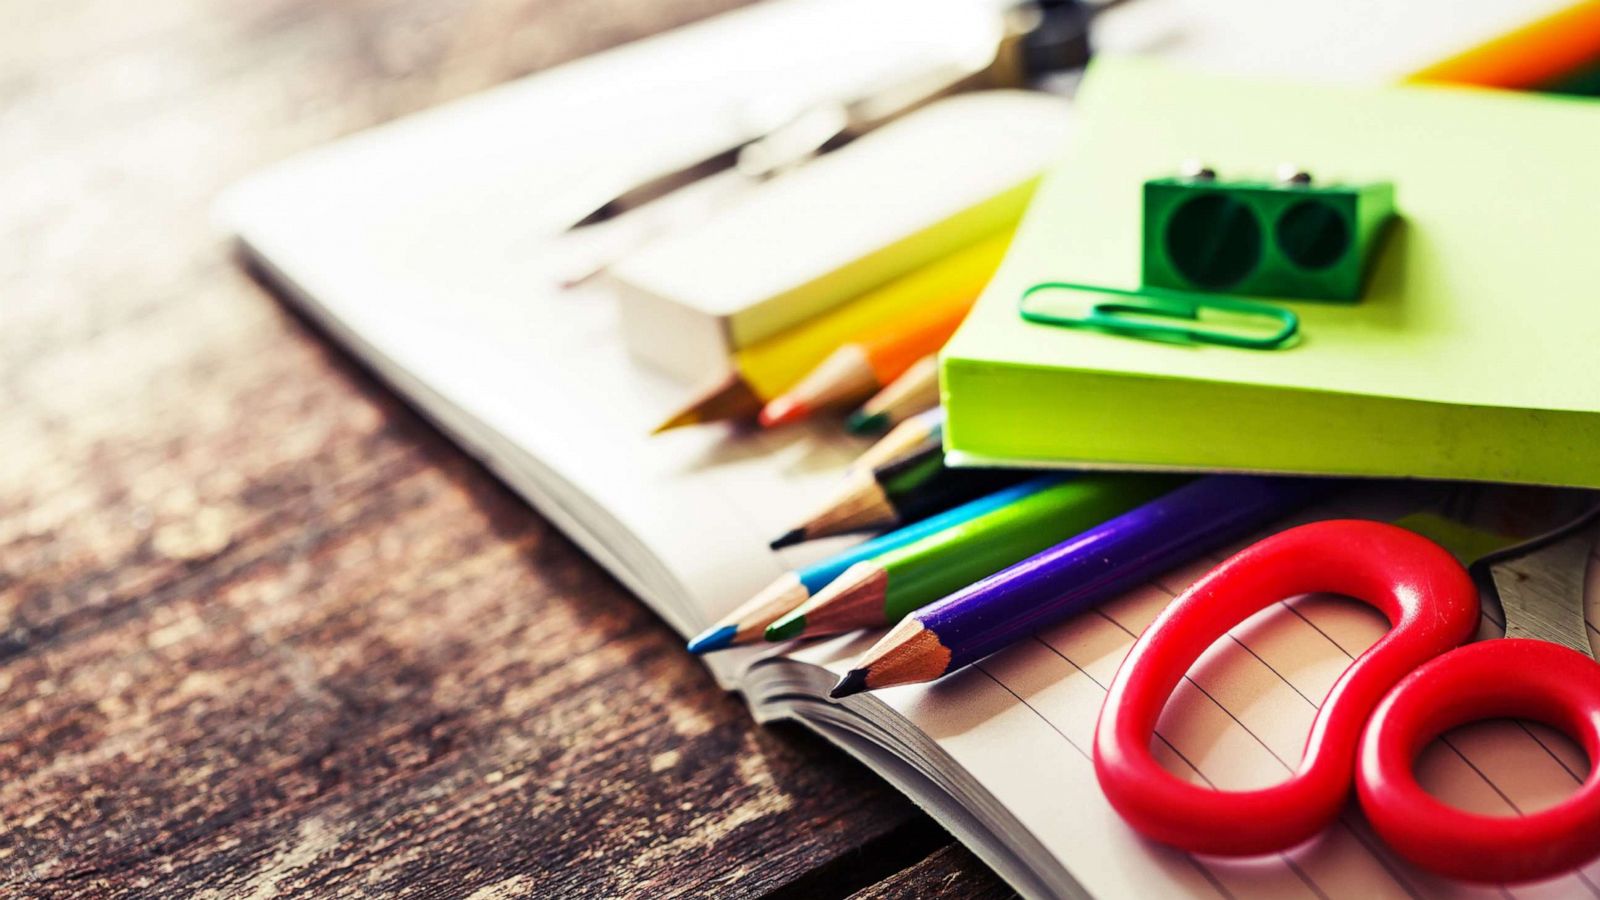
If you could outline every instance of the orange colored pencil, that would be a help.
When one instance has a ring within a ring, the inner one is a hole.
[[[1600,58],[1600,0],[1586,0],[1413,73],[1407,80],[1415,82],[1439,82],[1525,90],[1539,88]]]
[[[976,296],[965,296],[932,311],[925,318],[906,326],[882,330],[839,348],[787,392],[767,403],[760,416],[761,425],[770,427],[806,418],[818,410],[858,403],[895,381],[916,363],[941,349],[965,318]]]

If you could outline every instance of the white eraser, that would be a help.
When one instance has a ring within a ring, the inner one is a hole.
[[[1056,157],[1068,134],[1070,109],[1064,98],[1009,89],[960,95],[932,103],[738,199],[697,226],[654,241],[610,269],[620,299],[622,327],[629,349],[639,357],[685,379],[702,379],[726,370],[728,356],[735,350],[782,331],[981,238],[1014,225],[1020,219],[1036,179]]]

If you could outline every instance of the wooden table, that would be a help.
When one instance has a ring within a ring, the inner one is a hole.
[[[569,542],[240,271],[206,218],[215,191],[257,166],[411,111],[735,4],[735,0],[190,0],[12,0],[0,37],[0,685],[0,894],[22,896],[415,894],[429,896],[1006,896],[1005,886],[903,798],[821,741],[796,729],[755,727],[738,699],[721,693],[671,632]]]

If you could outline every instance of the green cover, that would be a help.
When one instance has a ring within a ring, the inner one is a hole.
[[[1600,109],[1591,102],[1466,88],[1314,86],[1198,74],[1141,61],[1104,58],[1092,66],[1079,95],[1079,131],[1061,166],[1043,183],[1003,266],[942,357],[947,442],[954,462],[1282,472],[1509,481],[1600,487],[1600,126]],[[1296,346],[1275,351],[1172,345],[1023,322],[1016,299],[1031,283],[1059,280],[1132,288],[1139,284],[1142,182],[1171,173],[1187,158],[1200,159],[1228,178],[1267,173],[1287,160],[1325,180],[1394,182],[1398,219],[1385,239],[1363,301],[1348,305],[1275,299],[1300,313],[1303,337]]]

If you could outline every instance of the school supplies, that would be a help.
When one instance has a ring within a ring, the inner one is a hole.
[[[773,622],[766,630],[767,640],[826,635],[862,628],[892,624],[921,607],[1078,532],[1116,516],[1180,484],[1181,478],[1116,474],[1090,474],[1071,478],[965,523],[855,565],[799,607]]]
[[[689,642],[688,649],[695,653],[703,653],[762,640],[766,627],[807,600],[852,566],[1009,505],[1055,484],[1067,476],[1043,475],[1003,489],[862,543],[812,564],[784,574],[750,599]]]
[[[1324,479],[1280,479],[1249,476],[1206,476],[1094,526],[981,581],[968,582],[956,592],[913,613],[868,650],[835,687],[832,696],[839,697],[895,685],[935,680],[1194,558],[1260,528],[1326,493],[1334,484]]]
[[[1046,281],[1029,286],[1018,298],[1018,313],[1022,320],[1034,324],[1087,329],[1120,336],[1191,345],[1206,345],[1256,350],[1274,350],[1290,346],[1299,332],[1299,317],[1292,311],[1277,305],[1223,296],[1145,286],[1130,290],[1070,282]],[[1075,313],[1059,308],[1064,296],[1074,301],[1081,311]],[[1215,320],[1233,320],[1229,327],[1210,324]]]
[[[612,195],[652,166],[724,145],[742,103],[846,91],[973,45],[984,32],[975,3],[956,0],[766,0],[665,35],[620,46],[286,161],[230,193],[219,213],[249,260],[327,335],[523,497],[674,630],[689,638],[784,573],[837,549],[819,543],[774,553],[765,544],[791,513],[833,487],[861,444],[818,422],[770,433],[691,428],[653,439],[643,433],[682,396],[682,384],[633,361],[617,339],[613,298],[603,280],[563,292],[555,275],[570,270],[565,239],[552,237],[607,189]],[[847,750],[923,808],[1024,897],[1272,897],[1311,892],[1338,899],[1446,896],[1459,887],[1392,856],[1358,822],[1281,855],[1243,862],[1185,854],[1142,839],[1107,804],[1087,755],[1105,687],[1134,638],[1188,581],[1187,570],[1142,587],[929,686],[910,686],[831,704],[826,692],[875,638],[870,634],[705,654],[706,671],[763,721],[790,720]],[[1146,48],[1219,67],[1328,80],[1386,80],[1555,7],[1549,0],[1356,0],[1339,4],[1140,0],[1106,12],[1099,48]],[[1278,759],[1298,759],[1327,678],[1344,666],[1340,646],[1359,648],[1382,633],[1370,613],[1346,603],[1306,603],[1262,617],[1192,676],[1217,702],[1191,690],[1206,718],[1194,727],[1162,730],[1158,749],[1175,771],[1225,787],[1268,784],[1289,774]],[[1485,723],[1472,740],[1419,766],[1450,802],[1498,816],[1536,807],[1581,783],[1517,725]],[[1538,890],[1587,892],[1581,876],[1569,875]],[[1582,774],[1582,754],[1562,759]]]
[[[1274,297],[1352,301],[1359,299],[1364,279],[1381,233],[1394,217],[1394,186],[1387,182],[1325,184],[1308,172],[1291,165],[1279,168],[1275,181],[1224,179],[1205,166],[1183,175],[1146,180],[1143,187],[1142,248],[1142,283],[1149,287]]]
[[[1465,84],[1525,90],[1558,90],[1574,76],[1592,75],[1596,64],[1600,62],[1600,1],[1582,0],[1512,29],[1418,70],[1406,80],[1419,83]]]
[[[938,101],[790,173],[768,181],[693,228],[665,236],[609,267],[609,277],[618,293],[621,330],[631,353],[684,379],[703,379],[723,368],[733,352],[775,336],[883,284],[1015,225],[1031,195],[1039,173],[1059,154],[1071,117],[1060,98],[1020,91],[988,91]]]
[[[1079,465],[1437,478],[1600,486],[1600,457],[1574,449],[1600,443],[1600,387],[1588,371],[1600,308],[1585,298],[1585,286],[1600,283],[1600,261],[1585,237],[1600,226],[1600,172],[1588,150],[1600,144],[1600,116],[1585,102],[1531,95],[1440,88],[1315,86],[1180,72],[1149,62],[1103,59],[1091,66],[1079,96],[1080,132],[1060,167],[1047,179],[1001,270],[942,355],[948,443],[954,464]],[[1031,284],[1051,280],[1134,287],[1140,279],[1139,191],[1151,172],[1170,168],[1173,146],[1226,171],[1267,170],[1286,159],[1333,179],[1393,181],[1403,215],[1386,237],[1361,304],[1273,301],[1298,315],[1306,338],[1287,353],[1241,353],[1222,348],[1117,339],[1079,329],[1039,328],[1017,317],[1017,297]]]
[[[775,123],[769,132],[734,142],[684,166],[649,176],[603,203],[573,226],[581,227],[609,219],[728,168],[736,168],[741,176],[756,179],[772,177],[840,146],[940,98],[967,91],[1022,87],[1044,76],[1082,67],[1089,57],[1088,25],[1097,8],[1075,3],[1021,3],[1001,18],[1005,27],[987,61],[979,54],[927,70],[917,70],[903,80],[873,86],[858,97],[825,101]]]
[[[1141,286],[1134,289],[1060,281],[1039,282],[1023,290],[1018,302],[1019,315],[1030,323],[1097,330],[1109,334],[1183,344],[1206,344],[1244,349],[1269,350],[1292,346],[1300,329],[1295,312],[1273,304],[1229,295],[1264,295],[1337,301],[1357,301],[1379,237],[1393,217],[1393,187],[1385,182],[1356,185],[1314,185],[1310,174],[1291,165],[1280,168],[1277,182],[1220,181],[1214,170],[1190,160],[1181,176],[1147,180],[1143,187]],[[1077,315],[1040,305],[1036,300],[1047,293],[1052,302],[1066,294],[1088,310]],[[1268,331],[1210,326],[1207,320],[1231,318],[1268,326]]]
[[[944,417],[942,408],[934,407],[911,417],[893,428],[851,463],[851,472],[872,471],[898,458],[930,446],[942,446],[942,438]]]
[[[950,469],[944,464],[942,443],[934,440],[871,471],[853,470],[842,489],[832,494],[817,512],[770,543],[775,550],[827,536],[896,527],[944,510],[1027,477],[1028,471],[1016,469]]]
[[[1594,500],[1583,498],[1591,510],[1569,525],[1547,522],[1524,544],[1495,552],[1474,564],[1474,572],[1498,595],[1508,637],[1461,646],[1479,630],[1479,588],[1447,549],[1409,530],[1378,521],[1321,521],[1282,532],[1243,550],[1194,584],[1144,632],[1111,684],[1096,733],[1095,764],[1100,782],[1119,813],[1146,836],[1196,852],[1252,856],[1286,850],[1334,823],[1347,803],[1353,771],[1362,809],[1380,837],[1413,863],[1449,877],[1499,884],[1549,878],[1600,855],[1600,783],[1591,778],[1574,795],[1517,818],[1489,818],[1447,807],[1424,791],[1413,772],[1417,757],[1430,741],[1451,729],[1487,718],[1529,718],[1561,729],[1588,749],[1600,745],[1600,668],[1592,655],[1584,618],[1586,576],[1596,537]],[[1173,777],[1149,752],[1153,731],[1170,694],[1210,643],[1259,610],[1291,597],[1317,593],[1344,595],[1382,611],[1393,628],[1340,677],[1317,715],[1303,760],[1288,781],[1248,792],[1202,789]]]
[[[921,360],[936,353],[957,329],[971,307],[974,297],[960,298],[944,307],[919,311],[919,319],[892,325],[838,349],[788,391],[768,403],[761,412],[760,424],[770,427],[803,419],[818,411],[867,399],[900,377]]]
[[[847,427],[852,433],[863,434],[878,433],[909,417],[939,405],[939,366],[937,354],[930,354],[911,366],[903,375],[870,399],[847,419]]]
[[[840,345],[892,325],[916,321],[923,309],[970,302],[981,291],[1004,256],[1010,234],[993,235],[871,291],[852,302],[797,327],[735,352],[732,371],[656,427],[657,432],[694,424],[755,418],[765,403],[797,383],[803,375]]]

